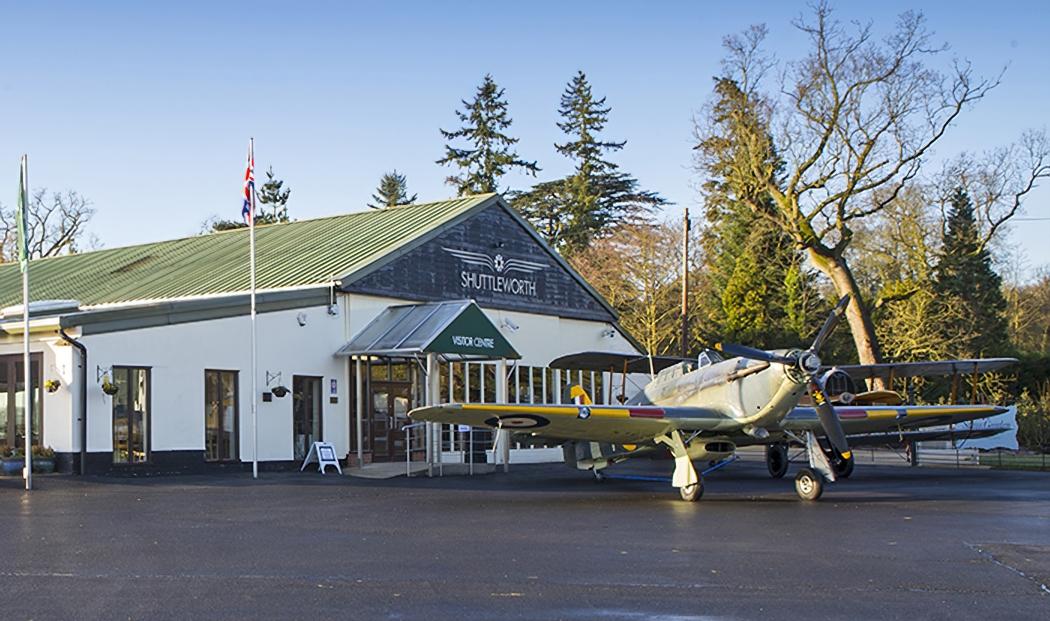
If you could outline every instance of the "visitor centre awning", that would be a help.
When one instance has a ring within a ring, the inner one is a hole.
[[[434,352],[447,361],[502,359],[520,359],[519,354],[473,300],[459,300],[388,307],[367,325],[348,343],[336,352],[336,356],[370,356],[396,358],[409,358]]]

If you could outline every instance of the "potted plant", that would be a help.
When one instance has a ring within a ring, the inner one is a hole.
[[[44,386],[45,390],[49,393],[54,393],[58,390],[61,385],[60,381],[55,379],[49,379],[44,382]]]
[[[110,381],[109,374],[103,376],[101,384],[101,388],[103,392],[107,395],[112,396],[116,394],[119,390],[118,386]]]
[[[15,448],[8,448],[3,452],[2,467],[3,473],[9,475],[16,475],[20,473],[24,467],[25,463],[24,458],[24,453],[21,449]]]
[[[33,446],[32,453],[32,464],[33,472],[46,474],[55,472],[54,450],[50,447],[38,446]]]

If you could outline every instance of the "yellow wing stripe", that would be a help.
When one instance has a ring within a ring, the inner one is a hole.
[[[538,414],[577,417],[580,411],[580,406],[553,406],[549,405],[539,406],[520,404],[509,405],[505,404],[463,404],[461,407],[463,411],[505,412],[513,414]],[[593,406],[585,406],[589,408],[591,417],[624,418],[630,418],[630,412],[626,409],[597,407]]]

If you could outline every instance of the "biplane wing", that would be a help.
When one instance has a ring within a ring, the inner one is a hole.
[[[644,374],[655,373],[686,360],[695,360],[671,356],[647,356],[634,353],[606,352],[589,351],[570,354],[552,360],[548,366],[553,369],[563,369],[587,371],[597,371],[621,373],[623,372]]]
[[[732,422],[716,411],[694,407],[576,405],[485,404],[446,404],[414,409],[408,414],[414,420],[499,429],[556,439],[627,444],[650,442],[655,438],[675,430],[692,430],[715,429]]]
[[[1017,358],[989,358],[985,359],[969,359],[933,361],[880,363],[874,364],[838,365],[825,368],[829,370],[833,368],[843,371],[855,380],[880,379],[889,381],[896,378],[913,377],[951,376],[956,375],[963,376],[993,372],[1017,363]]]

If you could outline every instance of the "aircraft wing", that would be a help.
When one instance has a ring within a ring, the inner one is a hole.
[[[1012,365],[1019,361],[1015,358],[988,358],[986,359],[973,359],[888,363],[847,365],[836,365],[827,369],[836,368],[845,372],[856,380],[863,380],[877,378],[888,380],[895,378],[914,377],[949,376],[957,374],[963,376],[993,372]]]
[[[951,405],[913,406],[834,406],[835,411],[842,423],[844,432],[848,435],[918,429],[942,425],[956,424],[997,415],[1006,412],[1008,408],[986,405]],[[822,434],[822,429],[814,408],[798,407],[791,411],[781,424],[784,429],[797,432],[812,431]]]
[[[963,441],[994,436],[1012,430],[1005,426],[985,427],[970,429],[965,426],[949,429],[914,430],[910,431],[863,434],[848,436],[848,440],[851,447],[869,446],[899,446],[911,441],[919,442],[932,441]]]
[[[586,370],[607,372],[611,370],[620,374],[625,368],[628,373],[654,373],[688,359],[678,357],[666,356],[646,356],[635,353],[607,352],[587,351],[562,356],[551,361],[548,366],[554,369]]]
[[[655,437],[676,429],[690,430],[717,429],[729,420],[718,412],[695,407],[625,406],[589,405],[471,404],[445,404],[414,409],[408,414],[414,420],[502,429],[520,433],[528,433],[546,438],[627,444],[650,442]]]

